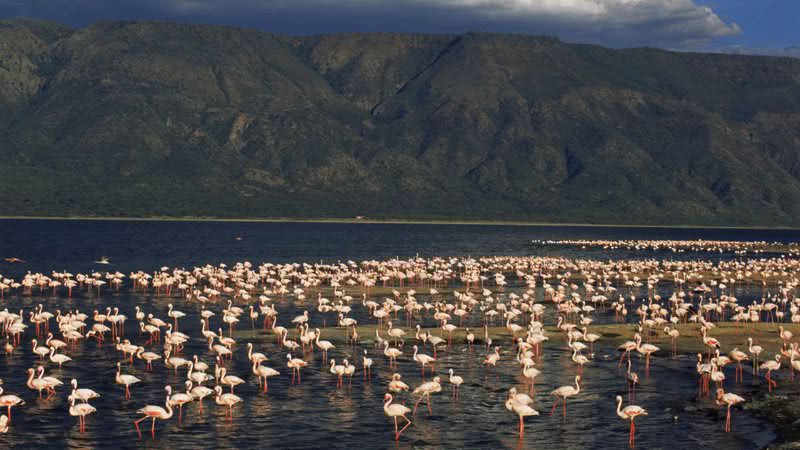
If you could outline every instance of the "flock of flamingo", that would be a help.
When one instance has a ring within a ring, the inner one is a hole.
[[[792,376],[800,367],[800,352],[789,328],[800,321],[798,261],[790,258],[707,261],[678,261],[639,259],[609,261],[547,257],[437,258],[319,264],[206,265],[188,270],[164,267],[154,272],[99,271],[74,275],[67,272],[27,273],[18,280],[0,276],[0,296],[5,298],[46,296],[103,298],[104,292],[127,289],[152,295],[157,306],[149,311],[120,304],[92,310],[55,308],[49,311],[41,304],[19,311],[0,310],[6,359],[23,352],[33,352],[39,363],[27,369],[26,385],[10,395],[0,390],[0,405],[7,410],[0,420],[0,433],[13,431],[12,411],[33,401],[48,402],[65,391],[69,415],[76,417],[79,432],[85,432],[87,418],[98,411],[91,403],[104,393],[83,386],[78,379],[59,379],[54,368],[68,370],[79,347],[93,344],[119,354],[114,381],[134,405],[139,371],[168,371],[186,378],[179,387],[164,386],[163,403],[129,407],[133,428],[141,440],[140,423],[149,421],[151,439],[156,437],[156,421],[182,420],[184,407],[195,406],[201,415],[207,398],[224,410],[225,420],[231,422],[238,404],[248,401],[235,393],[237,385],[257,383],[260,395],[269,396],[269,379],[290,376],[292,384],[302,384],[302,373],[314,366],[331,374],[339,388],[352,385],[355,374],[370,381],[376,368],[390,374],[382,409],[392,423],[395,441],[414,424],[422,402],[431,415],[433,398],[447,388],[455,400],[465,379],[453,367],[440,376],[437,366],[441,352],[485,349],[484,370],[491,373],[502,359],[515,362],[528,386],[509,386],[504,406],[518,421],[518,439],[525,439],[525,419],[538,416],[536,378],[548,369],[540,358],[546,344],[570,353],[575,371],[559,374],[565,384],[550,391],[552,417],[561,405],[560,420],[567,420],[567,403],[580,396],[583,379],[591,378],[596,344],[619,350],[620,393],[609,406],[629,427],[629,444],[635,446],[636,420],[648,415],[645,405],[634,405],[636,385],[649,375],[653,358],[670,358],[680,353],[679,340],[694,339],[704,351],[695,354],[699,393],[727,409],[725,431],[731,431],[731,409],[746,400],[733,392],[741,381],[744,361],[751,361],[754,377],[764,371],[769,391],[777,384],[773,376],[786,366]],[[747,348],[726,348],[712,335],[719,324],[734,324],[745,334],[754,323],[773,322],[780,345],[768,349],[749,337]],[[621,344],[606,336],[593,318],[597,313],[612,314],[628,334]],[[762,301],[741,305],[733,295],[734,288],[746,284],[762,288]],[[423,381],[414,387],[406,384],[396,362],[401,359],[417,363]],[[275,344],[243,342],[236,329],[242,326],[275,336]],[[274,300],[290,298],[303,313],[291,318],[280,317]],[[250,373],[231,374],[230,360],[247,357]],[[209,351],[189,356],[183,349],[188,341],[202,342]],[[181,322],[199,320],[200,333],[183,334]],[[668,350],[651,343],[662,336],[672,341]],[[735,383],[726,378],[725,368],[735,366]],[[0,377],[8,376],[8,365],[0,369]],[[634,371],[634,363],[641,367],[641,376]],[[711,398],[711,381],[717,386]],[[407,395],[414,404],[405,406]]]

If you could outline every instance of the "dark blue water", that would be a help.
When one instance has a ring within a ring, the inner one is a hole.
[[[556,254],[572,257],[642,257],[651,255],[623,251],[581,250],[565,248],[542,248],[531,245],[531,240],[562,239],[701,239],[800,242],[800,230],[655,228],[635,227],[516,226],[318,223],[189,222],[151,221],[21,220],[0,220],[0,257],[19,257],[28,261],[27,270],[38,271],[62,270],[83,271],[98,267],[90,263],[104,255],[109,257],[119,271],[155,270],[162,266],[187,267],[206,263],[243,261],[300,262],[401,258],[435,256]],[[706,255],[666,255],[666,257],[710,257]]]
[[[206,415],[199,416],[195,405],[187,406],[181,427],[175,418],[157,424],[158,438],[137,443],[132,421],[139,417],[135,411],[146,404],[163,404],[164,384],[181,390],[185,369],[176,377],[157,361],[154,373],[145,372],[141,361],[123,370],[144,380],[132,388],[135,398],[125,401],[122,388],[113,383],[118,353],[108,343],[100,347],[84,341],[62,369],[47,363],[48,372],[66,383],[72,378],[103,395],[92,403],[99,411],[88,419],[88,433],[78,434],[77,420],[67,414],[66,387],[61,388],[55,401],[40,401],[25,385],[24,370],[38,364],[31,352],[32,326],[11,361],[0,356],[0,374],[5,392],[22,396],[28,404],[15,409],[11,432],[0,436],[0,447],[99,448],[146,446],[156,448],[252,448],[256,447],[333,448],[434,447],[465,448],[539,447],[588,448],[627,448],[627,424],[615,416],[614,395],[626,393],[626,382],[616,367],[616,351],[598,345],[596,357],[587,368],[582,394],[569,401],[567,421],[549,417],[549,390],[571,382],[576,369],[567,352],[558,344],[548,345],[538,368],[536,408],[543,415],[526,419],[526,439],[521,443],[515,434],[516,417],[502,407],[508,389],[524,382],[507,344],[496,375],[488,375],[480,365],[487,351],[482,347],[470,353],[463,344],[440,354],[439,371],[446,381],[446,369],[451,367],[466,380],[459,400],[452,400],[445,380],[444,392],[434,397],[432,415],[421,409],[398,445],[392,441],[392,422],[382,414],[382,398],[391,373],[382,354],[367,344],[357,349],[341,346],[330,356],[358,361],[363,347],[375,361],[374,378],[369,384],[356,377],[351,389],[335,389],[335,379],[321,364],[319,352],[308,358],[302,386],[290,386],[284,351],[272,336],[250,330],[245,317],[237,334],[236,356],[229,371],[248,382],[235,390],[245,401],[235,408],[233,424],[224,424],[222,409],[206,398]],[[29,271],[151,270],[164,266],[190,267],[208,263],[360,260],[455,255],[516,255],[543,254],[585,258],[654,257],[648,253],[537,247],[530,244],[533,239],[709,239],[799,241],[800,231],[633,228],[357,224],[71,221],[0,220],[0,256],[26,259],[26,264],[0,264],[0,274],[15,277]],[[748,411],[734,411],[734,433],[724,433],[724,411],[707,401],[696,402],[696,377],[692,357],[655,357],[651,377],[642,381],[636,403],[648,409],[650,415],[637,421],[637,442],[640,448],[684,447],[759,448],[775,438],[772,426]],[[213,358],[199,335],[199,305],[125,289],[118,292],[107,289],[100,294],[80,292],[70,299],[49,294],[7,295],[3,302],[8,309],[29,311],[41,302],[48,311],[78,309],[84,312],[115,305],[132,318],[136,305],[164,319],[169,301],[189,316],[181,321],[181,330],[194,338],[184,351],[213,365]],[[246,357],[245,341],[271,357],[267,364],[283,374],[270,380],[269,395],[259,394]],[[314,303],[298,304],[291,298],[276,300],[281,325]],[[405,348],[399,370],[412,388],[421,381],[417,364],[410,360],[411,348]],[[131,319],[125,333],[136,343],[144,343]],[[597,312],[594,317],[599,323],[613,321],[613,312]],[[735,293],[742,301],[750,301],[758,294],[743,289]],[[710,259],[719,255],[683,254],[658,256]],[[369,324],[361,305],[354,305],[354,317]],[[104,254],[115,264],[109,267],[91,263]],[[465,325],[480,328],[480,317],[474,313]],[[219,314],[212,320],[213,329],[219,326],[221,306],[209,306]],[[312,326],[322,326],[322,318],[312,313]],[[421,325],[433,329],[436,323],[428,316]],[[505,293],[525,291],[521,286],[511,286]]]

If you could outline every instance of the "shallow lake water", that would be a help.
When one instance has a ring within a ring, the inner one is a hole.
[[[489,350],[478,344],[471,350],[457,341],[450,352],[440,352],[436,370],[443,379],[443,392],[432,397],[432,415],[422,405],[398,444],[393,439],[391,420],[383,415],[382,401],[391,372],[383,355],[366,340],[357,349],[340,344],[330,357],[357,361],[358,370],[350,388],[336,389],[336,379],[322,365],[319,351],[306,357],[309,363],[300,386],[291,386],[285,356],[274,335],[255,329],[244,316],[236,333],[238,343],[229,372],[248,381],[235,390],[245,401],[234,408],[233,423],[225,424],[223,410],[207,397],[205,414],[200,416],[194,403],[185,408],[182,426],[175,418],[157,423],[157,439],[150,440],[148,422],[141,423],[145,439],[138,443],[133,423],[137,409],[147,404],[163,404],[165,383],[181,391],[186,370],[176,376],[157,361],[154,372],[145,372],[141,361],[123,370],[143,380],[131,388],[134,398],[125,401],[123,388],[113,382],[119,354],[110,343],[82,342],[62,369],[48,363],[48,373],[66,382],[75,377],[81,386],[96,390],[103,396],[92,403],[99,411],[88,418],[86,434],[78,433],[77,419],[68,415],[67,384],[52,401],[39,400],[25,385],[25,370],[38,363],[29,346],[34,331],[29,327],[14,358],[0,357],[0,374],[5,392],[21,396],[28,404],[14,409],[11,432],[0,436],[0,446],[27,448],[120,448],[142,446],[157,448],[319,448],[447,447],[452,448],[534,448],[550,445],[559,448],[627,448],[628,424],[617,417],[614,396],[628,394],[624,368],[617,369],[617,350],[597,344],[595,358],[587,365],[581,394],[567,401],[567,419],[550,415],[550,390],[571,383],[577,369],[563,343],[549,343],[536,366],[544,372],[536,380],[535,407],[542,415],[527,418],[524,442],[516,436],[517,417],[503,406],[509,388],[528,389],[507,343],[496,372],[487,372],[480,363]],[[0,257],[20,257],[27,263],[0,266],[1,274],[17,278],[25,271],[153,270],[162,266],[185,267],[208,263],[360,260],[451,255],[520,255],[541,254],[604,259],[627,257],[691,258],[712,259],[720,255],[699,254],[641,253],[532,246],[533,239],[687,239],[692,238],[785,241],[800,241],[797,231],[565,227],[271,223],[44,221],[4,220],[0,222]],[[774,427],[748,410],[735,409],[732,433],[724,433],[724,409],[707,399],[697,400],[697,377],[693,358],[684,355],[673,359],[664,350],[653,359],[649,378],[643,376],[634,402],[648,409],[649,415],[636,420],[638,448],[760,448],[775,439]],[[165,319],[168,302],[188,315],[180,321],[180,331],[194,337],[183,351],[213,365],[212,353],[199,335],[199,304],[123,289],[118,292],[105,288],[100,295],[83,291],[70,298],[42,294],[5,296],[3,308],[29,311],[41,302],[48,311],[77,309],[84,312],[116,306],[131,319],[136,306]],[[269,394],[260,393],[246,357],[246,341],[271,358],[266,364],[282,374],[269,380]],[[312,299],[299,304],[289,296],[275,301],[281,322],[316,306]],[[412,388],[422,380],[409,343],[405,347],[399,370]],[[365,382],[360,375],[360,354],[364,348],[375,361],[372,380]],[[458,399],[452,399],[446,378],[449,367],[465,379]],[[126,322],[126,337],[144,343],[133,320]],[[597,323],[613,322],[613,311],[598,311],[593,316]],[[735,293],[742,303],[751,301],[758,293],[743,288]],[[357,304],[352,317],[369,324],[365,309]],[[102,268],[91,263],[104,254],[115,264]],[[481,329],[480,315],[472,313],[466,326]],[[426,315],[422,327],[436,329],[435,320]],[[634,357],[634,368],[643,375],[643,360]],[[322,328],[322,318],[312,313],[311,324]],[[745,386],[762,383],[745,373]],[[503,293],[521,292],[524,288],[512,284]],[[551,305],[545,324],[555,322]],[[211,319],[215,329],[220,325],[220,314]],[[541,288],[536,300],[543,301]]]

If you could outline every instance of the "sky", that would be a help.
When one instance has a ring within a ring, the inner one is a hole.
[[[614,47],[633,47],[648,46],[683,50],[785,55],[800,57],[800,0],[0,0],[0,18],[22,17],[48,19],[80,28],[100,20],[164,20],[191,23],[210,23],[246,27],[287,34],[316,34],[338,32],[379,32],[458,33],[477,31],[551,35],[570,42],[582,42]]]

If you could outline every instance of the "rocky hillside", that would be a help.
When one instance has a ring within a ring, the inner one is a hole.
[[[195,216],[240,217],[343,217],[526,220],[577,222],[757,225],[800,225],[800,60],[736,55],[680,53],[651,49],[618,50],[566,43],[550,38],[499,34],[431,35],[367,34],[291,37],[226,27],[147,22],[107,22],[76,30],[52,23],[14,20],[0,24],[0,215]]]

